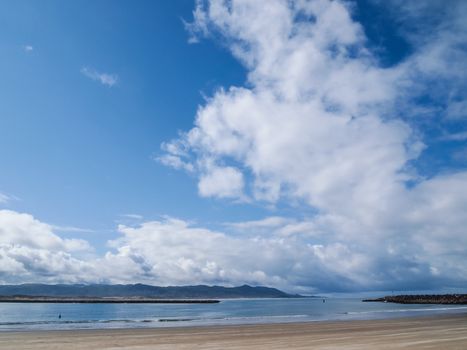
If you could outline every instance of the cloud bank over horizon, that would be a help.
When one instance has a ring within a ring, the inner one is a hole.
[[[186,24],[190,44],[210,39],[226,48],[248,70],[245,85],[219,88],[198,108],[193,127],[163,144],[159,162],[197,178],[198,196],[239,205],[256,205],[271,208],[271,215],[254,221],[218,222],[216,230],[206,223],[193,223],[172,216],[150,221],[132,213],[138,224],[117,226],[118,237],[108,240],[105,254],[97,254],[86,239],[62,238],[54,226],[40,221],[31,215],[11,210],[0,210],[0,282],[132,283],[139,282],[157,285],[206,284],[238,285],[243,283],[267,285],[298,292],[342,292],[463,288],[467,280],[467,170],[449,164],[427,170],[422,166],[438,143],[465,141],[465,132],[451,127],[465,122],[467,51],[462,41],[467,35],[465,2],[455,0],[448,10],[435,1],[421,4],[369,1],[397,18],[398,33],[410,47],[405,57],[384,61],[382,48],[373,43],[366,29],[356,16],[356,3],[348,1],[270,0],[267,7],[260,1],[233,0],[196,1],[192,22]],[[117,78],[82,69],[84,75],[110,87],[117,83]],[[275,207],[290,207],[292,215],[276,215]],[[462,148],[452,155],[462,159]]]

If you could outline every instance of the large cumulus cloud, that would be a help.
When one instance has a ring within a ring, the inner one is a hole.
[[[429,122],[431,129],[440,128],[447,118],[461,118],[454,113],[465,98],[463,80],[466,53],[458,33],[466,33],[461,14],[467,11],[460,1],[429,23],[419,24],[426,13],[435,10],[436,6],[403,6],[398,10],[395,2],[387,6],[401,18],[401,32],[412,45],[413,53],[397,64],[383,67],[369,48],[362,26],[352,19],[352,3],[340,1],[271,1],[266,8],[260,1],[212,1],[198,1],[193,23],[188,26],[195,41],[203,37],[222,37],[224,44],[248,69],[248,85],[219,90],[198,109],[194,127],[179,138],[164,145],[167,157],[198,175],[200,194],[204,196],[227,197],[269,203],[300,202],[317,213],[307,219],[309,230],[319,232],[323,236],[318,246],[315,237],[306,241],[314,247],[310,259],[321,256],[321,262],[331,270],[347,272],[349,278],[370,288],[387,288],[391,285],[427,287],[457,285],[467,280],[465,256],[467,193],[467,172],[444,169],[442,173],[427,177],[414,165],[419,157],[429,150],[430,142],[420,125]],[[202,189],[222,170],[227,169],[243,181],[233,181],[231,190],[213,184],[208,192]],[[310,268],[303,275],[310,274],[306,284],[320,286]],[[360,257],[354,267],[346,253]],[[429,110],[432,119],[420,121]],[[428,95],[429,104],[418,104]]]
[[[52,226],[35,219],[31,214],[21,213],[10,210],[0,210],[0,280],[5,283],[36,282],[72,282],[83,281],[94,278],[90,273],[93,269],[93,264],[79,258],[83,254],[93,250],[87,241],[79,239],[63,239],[54,232]]]

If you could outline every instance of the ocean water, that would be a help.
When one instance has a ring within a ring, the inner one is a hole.
[[[223,300],[217,304],[83,304],[70,303],[62,304],[38,303],[0,303],[0,331],[86,329],[161,327],[212,325],[300,322],[331,320],[378,319],[452,313],[467,313],[467,306],[451,305],[406,305],[386,303],[365,303],[358,299],[328,298],[324,304],[322,299],[308,298],[298,299],[247,299]]]

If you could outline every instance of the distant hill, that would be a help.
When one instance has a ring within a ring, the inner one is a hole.
[[[20,285],[0,285],[0,296],[36,296],[71,297],[142,297],[166,299],[215,298],[219,299],[224,298],[286,298],[301,297],[298,295],[291,295],[274,288],[262,287],[254,287],[247,285],[236,287],[208,286],[204,285],[188,286],[175,286],[163,287],[140,284],[114,285],[98,284],[92,284],[88,285],[82,284],[59,284],[55,285],[39,284],[22,284]]]

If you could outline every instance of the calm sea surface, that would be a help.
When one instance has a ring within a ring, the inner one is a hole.
[[[15,330],[40,330],[118,328],[162,327],[208,325],[246,324],[288,322],[298,322],[330,320],[374,319],[404,317],[438,314],[467,312],[467,306],[423,305],[403,305],[387,303],[364,303],[359,299],[327,299],[324,304],[322,299],[302,298],[304,299],[259,299],[223,300],[218,304],[97,304],[0,303],[0,331]]]

